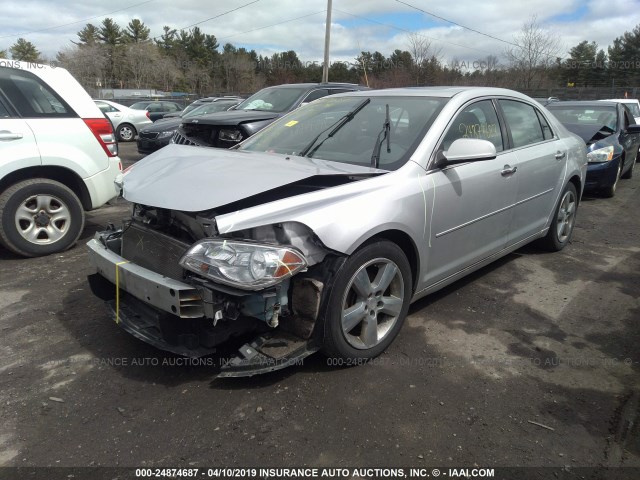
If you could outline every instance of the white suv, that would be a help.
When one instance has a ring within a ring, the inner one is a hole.
[[[65,69],[20,61],[0,59],[0,243],[15,253],[26,256],[38,256],[66,250],[76,243],[84,227],[84,211],[100,207],[119,193],[114,181],[122,168],[118,153],[118,147],[111,124],[77,81]]]

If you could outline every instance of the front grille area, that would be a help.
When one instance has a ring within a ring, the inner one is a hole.
[[[147,139],[152,140],[157,138],[159,134],[159,132],[147,132],[141,131],[143,132],[139,132],[139,137],[142,139]]]
[[[176,132],[173,137],[172,141],[176,144],[183,145],[190,145],[195,146],[196,144],[188,139],[178,132]]]
[[[140,266],[175,280],[182,280],[184,276],[184,271],[178,262],[190,245],[169,236],[134,223],[124,229],[122,237],[122,257]]]

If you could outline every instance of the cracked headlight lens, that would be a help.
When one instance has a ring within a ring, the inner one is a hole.
[[[218,239],[204,239],[193,245],[180,260],[180,265],[186,269],[211,279],[217,282],[248,290],[256,290],[275,285],[306,268],[307,264],[306,260],[300,252],[291,247],[265,245]]]

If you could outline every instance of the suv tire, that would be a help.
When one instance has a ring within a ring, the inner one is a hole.
[[[64,185],[56,181],[42,178],[36,178],[22,181],[13,185],[0,194],[0,239],[3,245],[16,254],[31,257],[46,255],[66,250],[75,244],[83,230],[85,217],[82,205],[76,194]]]

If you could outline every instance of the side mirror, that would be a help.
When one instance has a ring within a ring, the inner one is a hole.
[[[436,159],[436,166],[441,168],[447,165],[452,164],[489,160],[496,158],[497,154],[494,144],[486,140],[469,138],[462,138],[454,141],[446,152],[442,152]]]
[[[631,134],[640,133],[640,125],[638,124],[630,124],[627,128],[627,133],[633,133]]]

